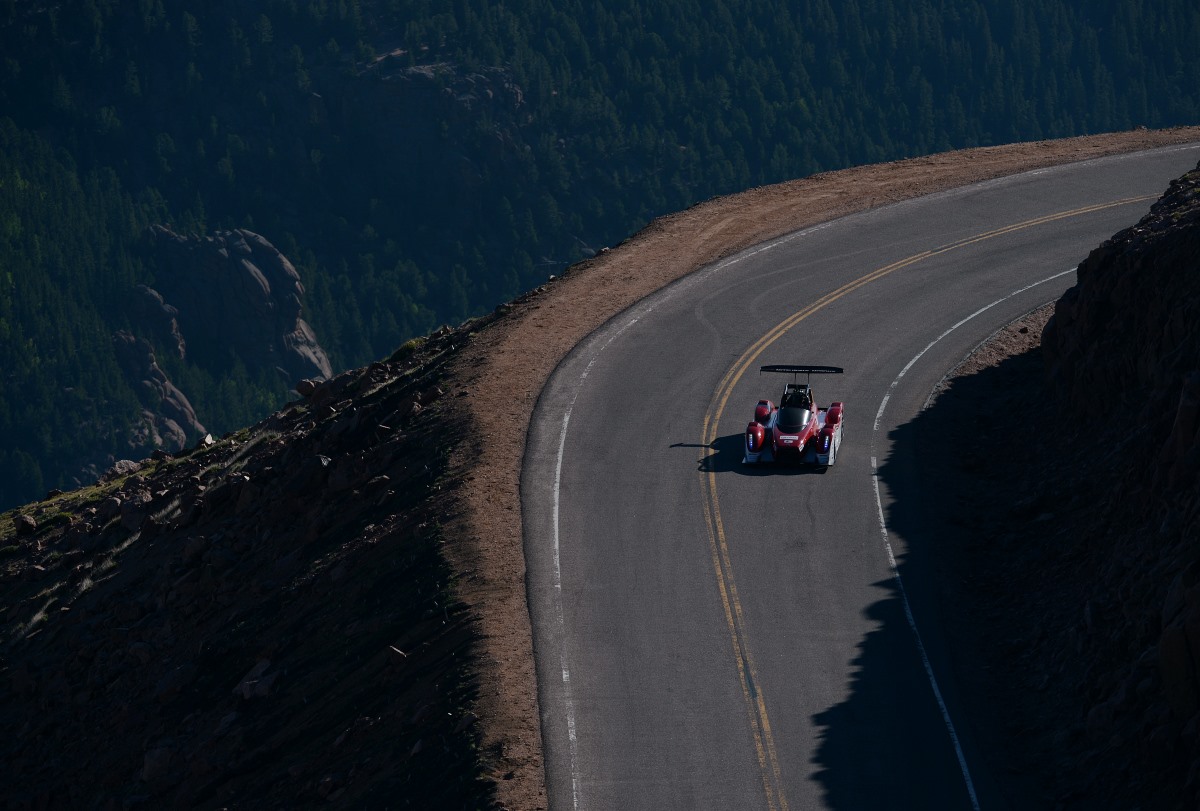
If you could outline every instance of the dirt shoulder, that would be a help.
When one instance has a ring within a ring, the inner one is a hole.
[[[972,149],[833,172],[714,199],[677,214],[659,218],[629,240],[585,262],[512,305],[507,316],[478,335],[464,351],[454,375],[467,392],[473,434],[480,439],[477,456],[459,461],[460,507],[446,535],[455,539],[448,550],[460,576],[460,597],[478,617],[482,640],[478,710],[483,745],[493,766],[500,803],[515,810],[547,807],[530,624],[526,599],[519,479],[528,426],[536,400],[549,376],[576,343],[618,313],[658,289],[714,261],[789,232],[857,212],[972,183],[1053,165],[1199,140],[1200,127],[1149,130]]]

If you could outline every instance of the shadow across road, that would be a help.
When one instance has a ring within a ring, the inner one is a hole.
[[[977,539],[956,511],[958,489],[966,476],[976,475],[973,460],[989,457],[985,412],[1000,390],[1030,393],[1029,371],[1032,360],[1027,353],[955,381],[928,409],[890,433],[891,450],[876,472],[886,498],[885,521],[899,576],[874,583],[881,597],[864,610],[876,626],[857,645],[848,695],[843,701],[812,716],[820,741],[814,760],[812,777],[823,787],[825,806],[832,809],[888,808],[972,808],[972,791],[985,808],[1044,808],[1046,802],[1017,771],[999,743],[1005,710],[989,704],[996,697],[989,688],[1004,678],[995,659],[981,654],[992,628],[982,627],[976,601],[982,596],[968,585]],[[1006,471],[986,468],[986,476],[1003,476]],[[866,542],[884,546],[882,532]],[[937,681],[941,703],[933,688],[929,671]],[[947,726],[952,722],[960,751]]]
[[[820,738],[812,777],[823,789],[826,807],[833,809],[970,809],[969,797],[955,768],[955,754],[921,664],[894,579],[874,582],[882,597],[867,608],[864,615],[879,626],[864,637],[858,646],[847,700],[812,716]]]

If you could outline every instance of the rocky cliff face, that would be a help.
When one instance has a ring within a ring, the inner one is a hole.
[[[332,373],[329,360],[300,311],[304,288],[292,263],[265,238],[245,229],[225,231],[206,237],[180,235],[161,225],[152,228],[167,270],[157,282],[155,289],[139,289],[140,309],[166,342],[177,349],[182,358],[189,352],[212,363],[231,354],[252,370],[275,369],[291,387],[302,379],[328,380]]]
[[[1060,299],[1041,339],[1050,388],[1066,411],[1064,422],[1073,426],[1080,470],[1061,471],[1079,482],[1087,509],[1078,519],[1071,570],[1080,574],[1086,645],[1079,646],[1088,682],[1079,687],[1091,706],[1086,715],[1087,750],[1101,786],[1115,774],[1144,781],[1158,774],[1169,784],[1187,787],[1162,801],[1182,807],[1200,806],[1200,168],[1174,181],[1144,219],[1096,248],[1078,268],[1078,283]]]
[[[1140,461],[1148,461],[1161,452],[1170,477],[1183,485],[1184,471],[1178,467],[1194,445],[1193,436],[1177,436],[1169,448],[1162,445],[1171,428],[1189,374],[1200,373],[1200,173],[1198,169],[1178,179],[1137,225],[1122,231],[1093,251],[1078,268],[1078,283],[1063,296],[1043,336],[1043,349],[1055,390],[1080,418],[1092,423],[1112,417],[1114,407],[1131,408],[1136,418],[1132,427],[1136,438],[1129,449]]]
[[[175,357],[205,366],[219,379],[234,358],[253,374],[264,371],[277,373],[289,388],[303,380],[324,381],[332,376],[331,364],[307,322],[301,316],[302,283],[292,263],[264,237],[246,230],[225,231],[206,237],[179,235],[162,225],[151,229],[164,267],[155,288],[140,284],[131,292],[129,312],[139,336],[122,329],[113,336],[116,359],[125,379],[141,401],[141,413],[131,416],[130,428],[101,456],[78,461],[76,482],[95,481],[99,473],[116,461],[115,453],[139,460],[155,452],[178,452],[207,433],[186,393],[168,378],[146,336],[153,337]]]

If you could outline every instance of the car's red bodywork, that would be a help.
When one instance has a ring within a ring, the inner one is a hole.
[[[834,400],[827,409],[818,407],[813,400],[811,387],[806,383],[789,383],[785,387],[780,406],[765,398],[757,403],[753,420],[746,427],[744,463],[791,461],[827,466],[833,464],[840,446],[844,420],[844,403]],[[790,366],[764,366],[761,371],[782,372],[794,374],[842,373],[839,367]]]

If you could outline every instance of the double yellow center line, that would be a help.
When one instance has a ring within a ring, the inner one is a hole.
[[[750,650],[742,607],[738,595],[730,552],[717,497],[716,472],[710,469],[702,475],[703,506],[712,562],[732,644],[736,664],[748,712],[768,807],[772,811],[787,811],[788,806],[783,787],[780,764],[765,699]],[[928,258],[990,239],[1033,227],[1106,209],[1153,200],[1155,195],[1128,198],[1047,215],[989,231],[913,255],[872,271],[830,292],[777,324],[745,351],[723,376],[703,420],[702,440],[705,447],[715,449],[720,419],[735,387],[746,372],[754,366],[763,352],[799,323],[831,303],[864,286]]]

